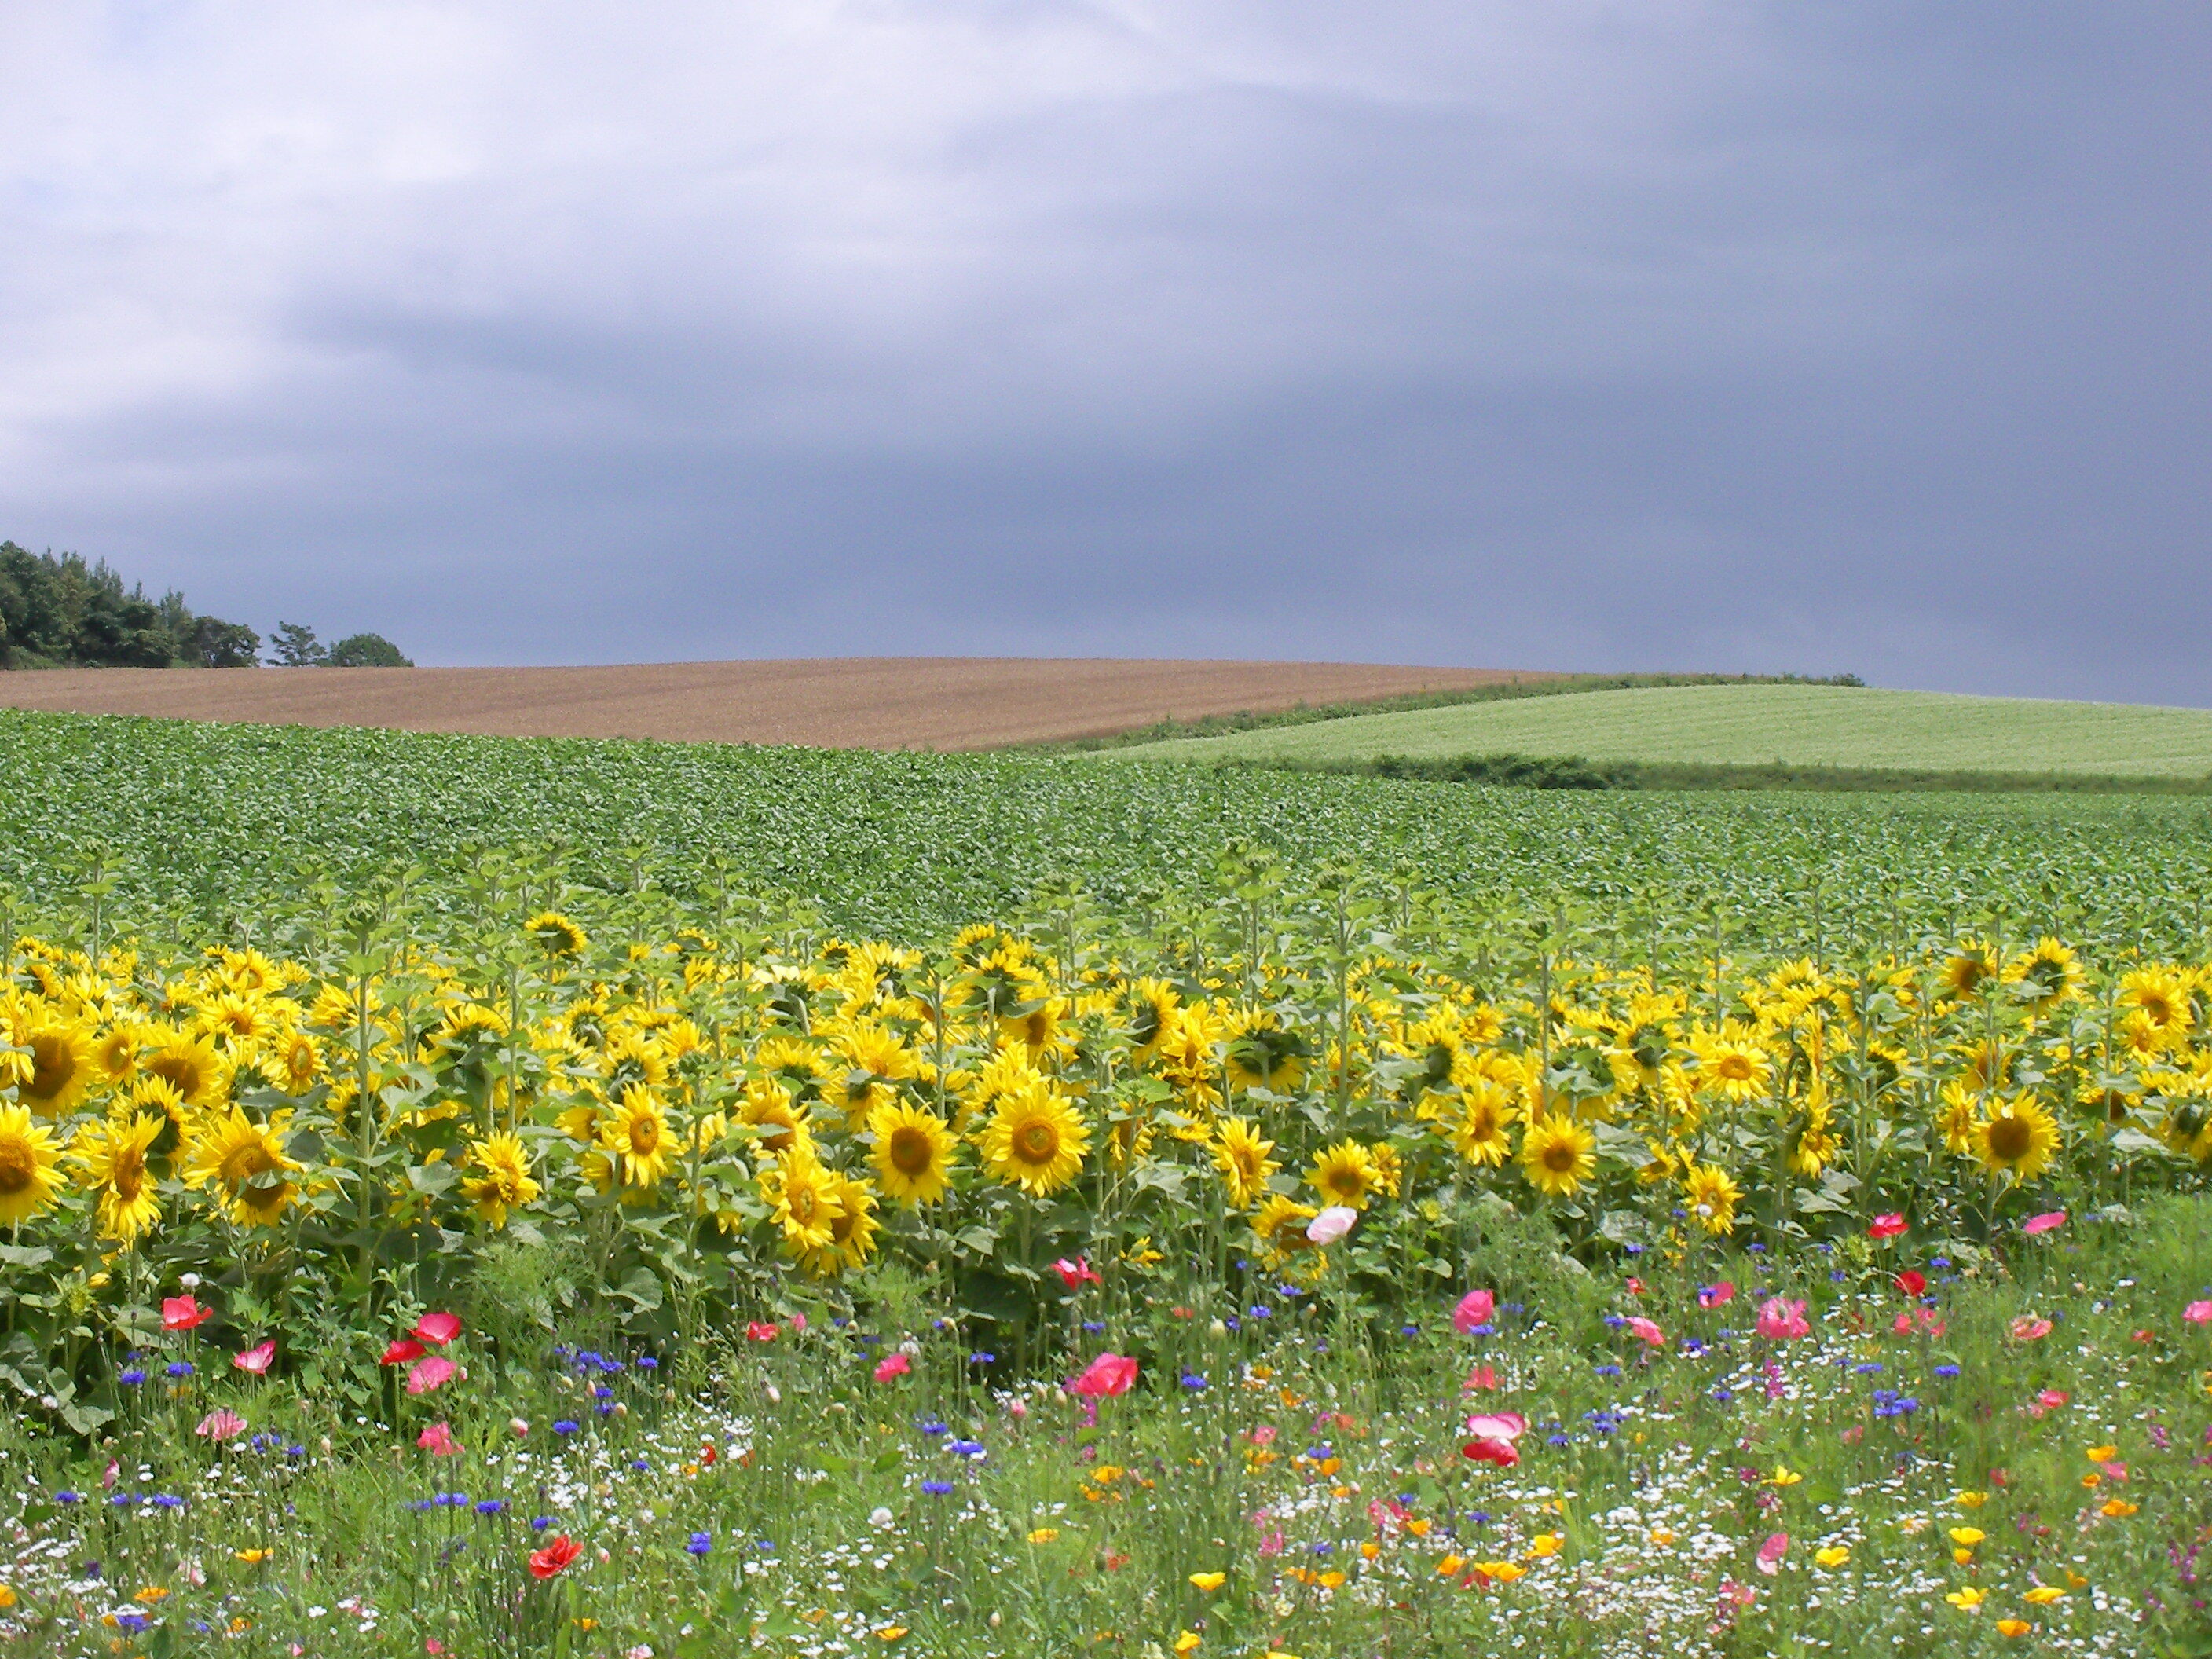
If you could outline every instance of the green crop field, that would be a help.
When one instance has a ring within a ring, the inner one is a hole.
[[[1423,758],[1504,753],[1579,757],[1598,762],[1753,766],[1769,764],[1935,771],[1976,771],[2201,778],[2212,772],[2212,711],[1808,685],[1667,686],[1474,703],[1356,717],[1110,750],[1111,757],[1343,763],[1391,755]]]
[[[187,1653],[939,1659],[1371,1659],[1534,1650],[1572,1658],[2203,1654],[2199,1552],[2212,1533],[2212,1032],[2204,1011],[2212,814],[2188,796],[1554,791],[1019,753],[949,756],[422,735],[0,714],[0,1647],[78,1659]]]

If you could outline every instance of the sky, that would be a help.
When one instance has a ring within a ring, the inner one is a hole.
[[[83,0],[0,7],[0,538],[86,554],[225,618],[386,633],[424,664],[580,663],[872,653],[1285,658],[1593,671],[1853,672],[1883,685],[2212,705],[2206,626],[2212,294],[2212,7],[2185,3],[1390,0],[723,0],[584,4],[570,0]]]

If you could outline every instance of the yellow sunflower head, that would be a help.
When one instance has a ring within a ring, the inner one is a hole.
[[[1707,1232],[1722,1236],[1733,1231],[1735,1224],[1735,1212],[1743,1195],[1727,1171],[1715,1164],[1693,1165],[1685,1176],[1682,1185],[1683,1205],[1692,1219]]]
[[[1276,1144],[1261,1137],[1249,1121],[1233,1117],[1222,1120],[1216,1129],[1212,1153],[1232,1208],[1247,1209],[1258,1203],[1267,1192],[1267,1181],[1281,1166],[1269,1157]]]
[[[1089,1132],[1071,1102],[1044,1079],[1037,1077],[1000,1100],[983,1133],[981,1150],[987,1165],[1000,1182],[1018,1185],[1036,1197],[1046,1197],[1071,1182],[1079,1173],[1089,1146]]]
[[[818,1161],[809,1145],[802,1140],[759,1177],[763,1199],[773,1206],[774,1218],[783,1232],[787,1248],[797,1252],[823,1249],[832,1244],[836,1224],[842,1212],[839,1177]]]
[[[464,1196],[473,1205],[479,1218],[495,1229],[505,1226],[510,1211],[534,1202],[542,1188],[532,1176],[530,1155],[517,1135],[505,1133],[471,1143],[470,1171],[460,1182]]]
[[[265,1125],[256,1123],[234,1105],[223,1113],[202,1117],[189,1145],[184,1178],[189,1186],[216,1188],[234,1222],[242,1226],[273,1225],[299,1190],[289,1177],[303,1166],[286,1155],[283,1143],[289,1112],[276,1113]]]
[[[581,927],[564,914],[550,910],[535,915],[525,925],[525,930],[550,957],[556,961],[573,961],[582,957],[589,943]]]
[[[873,1253],[878,1224],[874,1218],[875,1193],[866,1182],[835,1172],[825,1172],[831,1187],[832,1211],[829,1223],[830,1237],[825,1243],[798,1251],[801,1267],[820,1278],[834,1278],[864,1265]]]
[[[956,1139],[950,1128],[933,1113],[907,1103],[878,1108],[869,1118],[869,1129],[876,1143],[870,1158],[884,1194],[908,1206],[935,1203],[948,1193]]]
[[[100,1236],[130,1245],[158,1222],[161,1206],[157,1182],[148,1167],[149,1151],[170,1127],[166,1114],[141,1112],[90,1126],[79,1139],[73,1154],[95,1200],[96,1221]]]
[[[52,1206],[63,1183],[57,1168],[62,1150],[51,1131],[33,1123],[29,1110],[21,1105],[0,1105],[0,1224],[12,1226],[33,1218]]]
[[[1306,1172],[1305,1179],[1322,1197],[1324,1203],[1363,1210],[1380,1184],[1371,1150],[1355,1140],[1349,1139],[1325,1149]]]
[[[2060,1142],[2059,1130],[2054,1119],[2032,1096],[2021,1095],[2000,1103],[1987,1115],[1976,1130],[1972,1148],[1984,1170],[1991,1174],[2004,1173],[2020,1183],[2032,1180],[2046,1167]]]
[[[52,1021],[37,1024],[20,1036],[18,1045],[28,1050],[29,1074],[16,1082],[18,1103],[45,1117],[61,1117],[75,1110],[95,1078],[98,1070],[92,1036],[72,1024]]]
[[[1570,1197],[1595,1175],[1595,1136],[1586,1128],[1565,1116],[1547,1115],[1532,1120],[1523,1131],[1521,1156],[1522,1167],[1529,1182],[1549,1197]]]
[[[599,1147],[614,1161],[623,1186],[642,1189],[653,1188],[667,1175],[672,1157],[678,1149],[661,1100],[649,1089],[635,1083],[625,1089],[618,1103],[603,1117],[599,1127]]]

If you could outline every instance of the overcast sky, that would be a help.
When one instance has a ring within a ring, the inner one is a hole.
[[[2118,3],[1250,0],[654,0],[645,5],[544,0],[20,0],[0,9],[0,538],[96,556],[228,618],[386,632],[425,663],[580,662],[871,653],[1287,657],[1545,668],[1855,671],[1883,684],[2212,704],[2208,373],[2212,5]]]

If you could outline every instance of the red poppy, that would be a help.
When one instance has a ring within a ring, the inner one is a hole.
[[[1923,1274],[1913,1270],[1907,1270],[1898,1274],[1895,1280],[1899,1289],[1908,1297],[1917,1297],[1924,1293],[1928,1283]]]
[[[421,1358],[427,1352],[422,1344],[411,1339],[402,1339],[392,1341],[381,1356],[379,1364],[387,1365],[406,1364]]]
[[[531,1554],[529,1560],[530,1570],[533,1577],[540,1580],[548,1580],[558,1575],[582,1553],[582,1547],[564,1533],[555,1537],[546,1547]]]
[[[776,1340],[781,1329],[780,1323],[774,1322],[749,1322],[746,1328],[748,1337],[756,1342],[768,1342]]]
[[[1116,1396],[1126,1394],[1135,1380],[1139,1370],[1138,1360],[1109,1352],[1098,1355],[1071,1384],[1072,1391],[1086,1397]]]
[[[165,1299],[162,1304],[162,1326],[166,1331],[188,1330],[195,1328],[211,1316],[213,1310],[198,1305],[194,1296],[185,1296]]]
[[[1099,1276],[1088,1262],[1087,1255],[1072,1261],[1063,1257],[1054,1262],[1054,1269],[1066,1288],[1073,1290],[1086,1283],[1094,1285],[1103,1283]]]
[[[1511,1440],[1485,1436],[1472,1439],[1462,1446],[1462,1455],[1471,1461],[1490,1463],[1500,1468],[1511,1468],[1519,1462],[1519,1454]]]
[[[428,1313],[420,1318],[410,1334],[427,1343],[441,1346],[459,1334],[463,1322],[456,1316],[449,1312]]]
[[[1887,1212],[1875,1217],[1868,1228],[1869,1236],[1878,1240],[1886,1240],[1900,1235],[1908,1231],[1908,1224],[1902,1214],[1898,1212]]]

